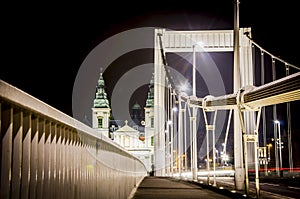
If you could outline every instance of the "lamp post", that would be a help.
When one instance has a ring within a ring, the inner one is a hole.
[[[268,150],[268,158],[267,156],[268,163],[270,161],[271,157],[270,150],[272,149],[270,149],[272,146],[271,142],[270,144],[267,144]]]
[[[223,148],[224,146],[222,153],[223,158],[222,159],[223,166],[227,165],[227,160],[226,155],[227,157],[226,150],[226,143],[224,143],[226,142],[222,143]]]
[[[277,124],[278,128],[278,139],[279,147],[278,145],[279,149],[279,165],[280,163],[279,168],[279,174],[281,178],[282,174],[282,146],[281,137],[280,122],[277,120],[275,120],[274,123]],[[276,140],[275,140],[276,142],[278,141]]]
[[[193,180],[196,181],[198,180],[197,174],[198,170],[197,158],[197,134],[196,121],[197,111],[197,107],[193,107],[192,110],[192,118],[191,116],[192,122],[192,169]],[[202,46],[202,42],[198,42],[194,44],[193,45],[193,78],[192,76],[193,80],[192,97],[196,99],[196,49],[195,49],[197,45],[198,45]]]
[[[193,90],[192,95],[195,96],[196,96],[196,61],[195,48],[197,44],[194,44],[193,47],[193,77],[192,75],[193,81],[193,88],[192,88]]]
[[[271,154],[270,150],[272,149],[270,149],[272,146],[271,142],[270,144],[267,144],[267,150],[268,148],[267,154],[268,152],[267,159],[267,164],[265,165],[268,165],[270,162],[271,158]],[[268,175],[268,172],[266,171],[267,172],[266,175]],[[267,166],[266,168],[267,171]]]
[[[196,181],[197,181],[198,177],[197,176],[198,171],[197,164],[197,145],[196,120],[196,107],[193,107],[192,110],[192,149],[192,172],[193,180]],[[197,44],[194,44],[193,47],[193,77],[192,75],[193,82],[192,95],[195,99],[196,97],[196,60],[195,49]]]

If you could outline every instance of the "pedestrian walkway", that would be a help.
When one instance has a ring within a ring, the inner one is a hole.
[[[206,189],[196,184],[185,181],[179,180],[173,178],[165,177],[158,177],[147,176],[140,184],[136,191],[132,197],[132,199],[153,199],[151,198],[160,199],[194,199],[198,198],[209,199],[220,199],[239,198],[238,196],[234,197],[231,195],[227,195],[220,193],[218,193],[208,189]],[[242,197],[245,198],[247,197]]]

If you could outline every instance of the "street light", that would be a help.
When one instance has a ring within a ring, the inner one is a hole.
[[[175,105],[172,109],[173,112],[177,112],[178,110],[178,109]]]
[[[280,122],[279,120],[275,120],[274,123],[277,124],[278,128],[278,135],[279,139],[278,137],[279,149],[279,158],[280,164],[279,168],[280,166],[279,171],[280,169],[279,173],[281,177],[282,173],[282,146],[281,137]],[[277,140],[274,141],[277,143]],[[277,151],[277,148],[276,149]]]

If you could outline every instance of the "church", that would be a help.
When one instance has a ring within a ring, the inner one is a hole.
[[[98,136],[105,136],[111,139],[124,148],[129,152],[141,160],[145,165],[148,171],[150,172],[154,161],[153,157],[154,151],[154,85],[153,76],[149,84],[148,97],[147,95],[146,105],[143,110],[140,105],[136,102],[132,107],[131,112],[131,118],[133,122],[130,125],[127,120],[123,121],[115,121],[111,119],[111,110],[105,89],[105,83],[102,72],[97,82],[95,98],[93,102],[92,113],[92,128],[95,129]],[[143,121],[142,115],[142,110],[144,112],[145,117]],[[142,126],[136,125],[141,124]]]

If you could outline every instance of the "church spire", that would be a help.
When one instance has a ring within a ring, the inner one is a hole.
[[[105,91],[105,84],[102,73],[100,73],[100,78],[99,76],[98,82],[96,88],[96,96],[94,100],[94,104],[93,107],[96,108],[109,108],[109,103],[107,97],[107,93]]]
[[[154,75],[152,75],[152,77],[150,81],[148,95],[148,97],[146,101],[146,107],[154,107]]]

